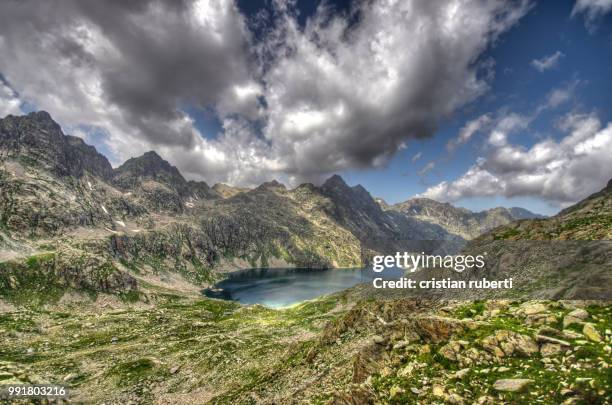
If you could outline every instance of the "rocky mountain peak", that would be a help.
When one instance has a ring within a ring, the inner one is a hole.
[[[80,177],[86,172],[104,179],[109,179],[112,174],[112,168],[106,157],[98,153],[94,147],[86,144],[80,138],[64,134],[59,124],[45,111],[38,111],[22,116],[14,116],[10,115],[0,121],[0,150],[6,156],[20,159],[24,163],[31,164],[35,163],[60,176],[69,176]]]
[[[258,188],[259,189],[281,189],[285,190],[286,189],[285,185],[281,183],[276,180],[272,180],[272,181],[265,182],[261,184]]]
[[[55,122],[51,116],[47,111],[42,110],[40,111],[32,112],[27,115],[26,118],[43,126],[47,126],[56,129],[60,129],[60,125],[56,122]]]
[[[133,175],[138,176],[155,178],[165,173],[167,173],[182,179],[183,178],[177,168],[162,158],[154,151],[149,151],[138,157],[134,157],[129,159],[116,170],[117,173],[122,173],[129,172]]]
[[[140,167],[151,172],[151,174],[161,171],[174,171],[178,172],[178,169],[165,160],[156,152],[151,150],[138,157],[132,158],[127,161],[135,167]]]
[[[334,174],[324,182],[321,188],[325,188],[329,189],[334,188],[344,188],[348,189],[349,187],[341,176],[337,174]]]
[[[132,188],[138,186],[142,181],[153,180],[163,184],[182,193],[188,191],[188,186],[186,181],[177,168],[162,158],[155,151],[149,151],[138,157],[131,158],[115,170],[115,182],[120,186],[124,188]]]

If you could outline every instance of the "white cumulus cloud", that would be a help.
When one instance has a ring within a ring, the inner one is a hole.
[[[537,70],[541,72],[557,67],[560,61],[565,55],[561,51],[557,51],[550,55],[545,56],[539,59],[535,59],[531,61],[532,66]]]
[[[583,14],[584,16],[586,25],[590,32],[596,30],[596,21],[603,16],[612,10],[612,0],[577,0],[572,10],[571,15],[573,17],[579,14]]]
[[[594,114],[570,114],[561,123],[560,128],[566,135],[559,140],[548,138],[536,143],[529,148],[509,142],[507,136],[489,143],[490,150],[486,157],[481,158],[462,175],[453,181],[444,181],[426,190],[421,196],[443,201],[455,201],[462,198],[499,195],[507,197],[526,196],[539,197],[557,206],[564,206],[575,202],[602,188],[612,176],[612,122],[604,127]],[[525,124],[515,117],[508,122],[513,129],[525,129]],[[500,134],[508,135],[500,130]]]

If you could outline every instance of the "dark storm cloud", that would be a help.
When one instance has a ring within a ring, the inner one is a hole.
[[[154,147],[190,176],[246,184],[284,175],[290,181],[315,180],[331,172],[349,168],[381,166],[411,138],[432,136],[439,122],[487,90],[489,61],[480,60],[483,52],[505,31],[511,27],[530,9],[527,1],[505,2],[500,0],[431,2],[356,2],[348,15],[332,13],[322,6],[304,26],[297,22],[291,1],[272,1],[273,23],[254,40],[235,4],[229,0],[137,1],[89,1],[67,0],[48,2],[25,0],[0,3],[0,71],[23,99],[49,111],[65,126],[89,125],[109,133],[109,147],[122,159]],[[203,139],[184,106],[213,109],[223,126],[217,140]]]
[[[248,39],[241,17],[232,4],[225,2],[158,1],[148,0],[126,1],[71,1],[45,2],[27,1],[5,2],[1,6],[0,31],[7,54],[40,53],[49,61],[47,66],[30,66],[16,65],[5,59],[1,70],[16,84],[27,80],[27,76],[49,73],[52,77],[56,69],[87,69],[99,90],[99,101],[117,107],[126,125],[135,127],[146,140],[154,144],[177,144],[187,147],[193,146],[194,138],[190,126],[180,125],[185,116],[179,109],[179,105],[186,103],[204,107],[217,104],[231,87],[249,82],[249,69],[247,61]],[[80,86],[78,82],[61,82],[62,76],[69,81],[70,75],[59,74],[57,86]],[[17,60],[30,58],[17,56]]]

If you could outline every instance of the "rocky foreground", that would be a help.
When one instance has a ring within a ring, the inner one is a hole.
[[[550,404],[607,403],[612,399],[610,385],[612,306],[594,302],[566,301],[539,301],[437,302],[402,299],[381,301],[359,300],[349,291],[280,311],[208,299],[195,300],[177,296],[155,306],[124,306],[110,301],[103,307],[80,308],[66,304],[63,310],[14,311],[0,315],[0,379],[4,383],[55,383],[69,385],[73,401],[125,404],[153,403],[168,404],[193,403],[321,403],[344,404],[383,403],[447,403],[451,404],[542,403]]]

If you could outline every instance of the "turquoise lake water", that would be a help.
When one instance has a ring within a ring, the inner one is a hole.
[[[374,278],[379,277],[390,280],[402,277],[403,271],[399,269],[387,269],[380,273],[376,273],[369,269],[337,269],[321,270],[286,268],[277,269],[252,269],[231,273],[227,278],[214,286],[221,291],[205,290],[204,294],[209,297],[238,301],[243,304],[260,304],[272,308],[280,308],[285,307],[349,288],[360,283],[371,282]]]

